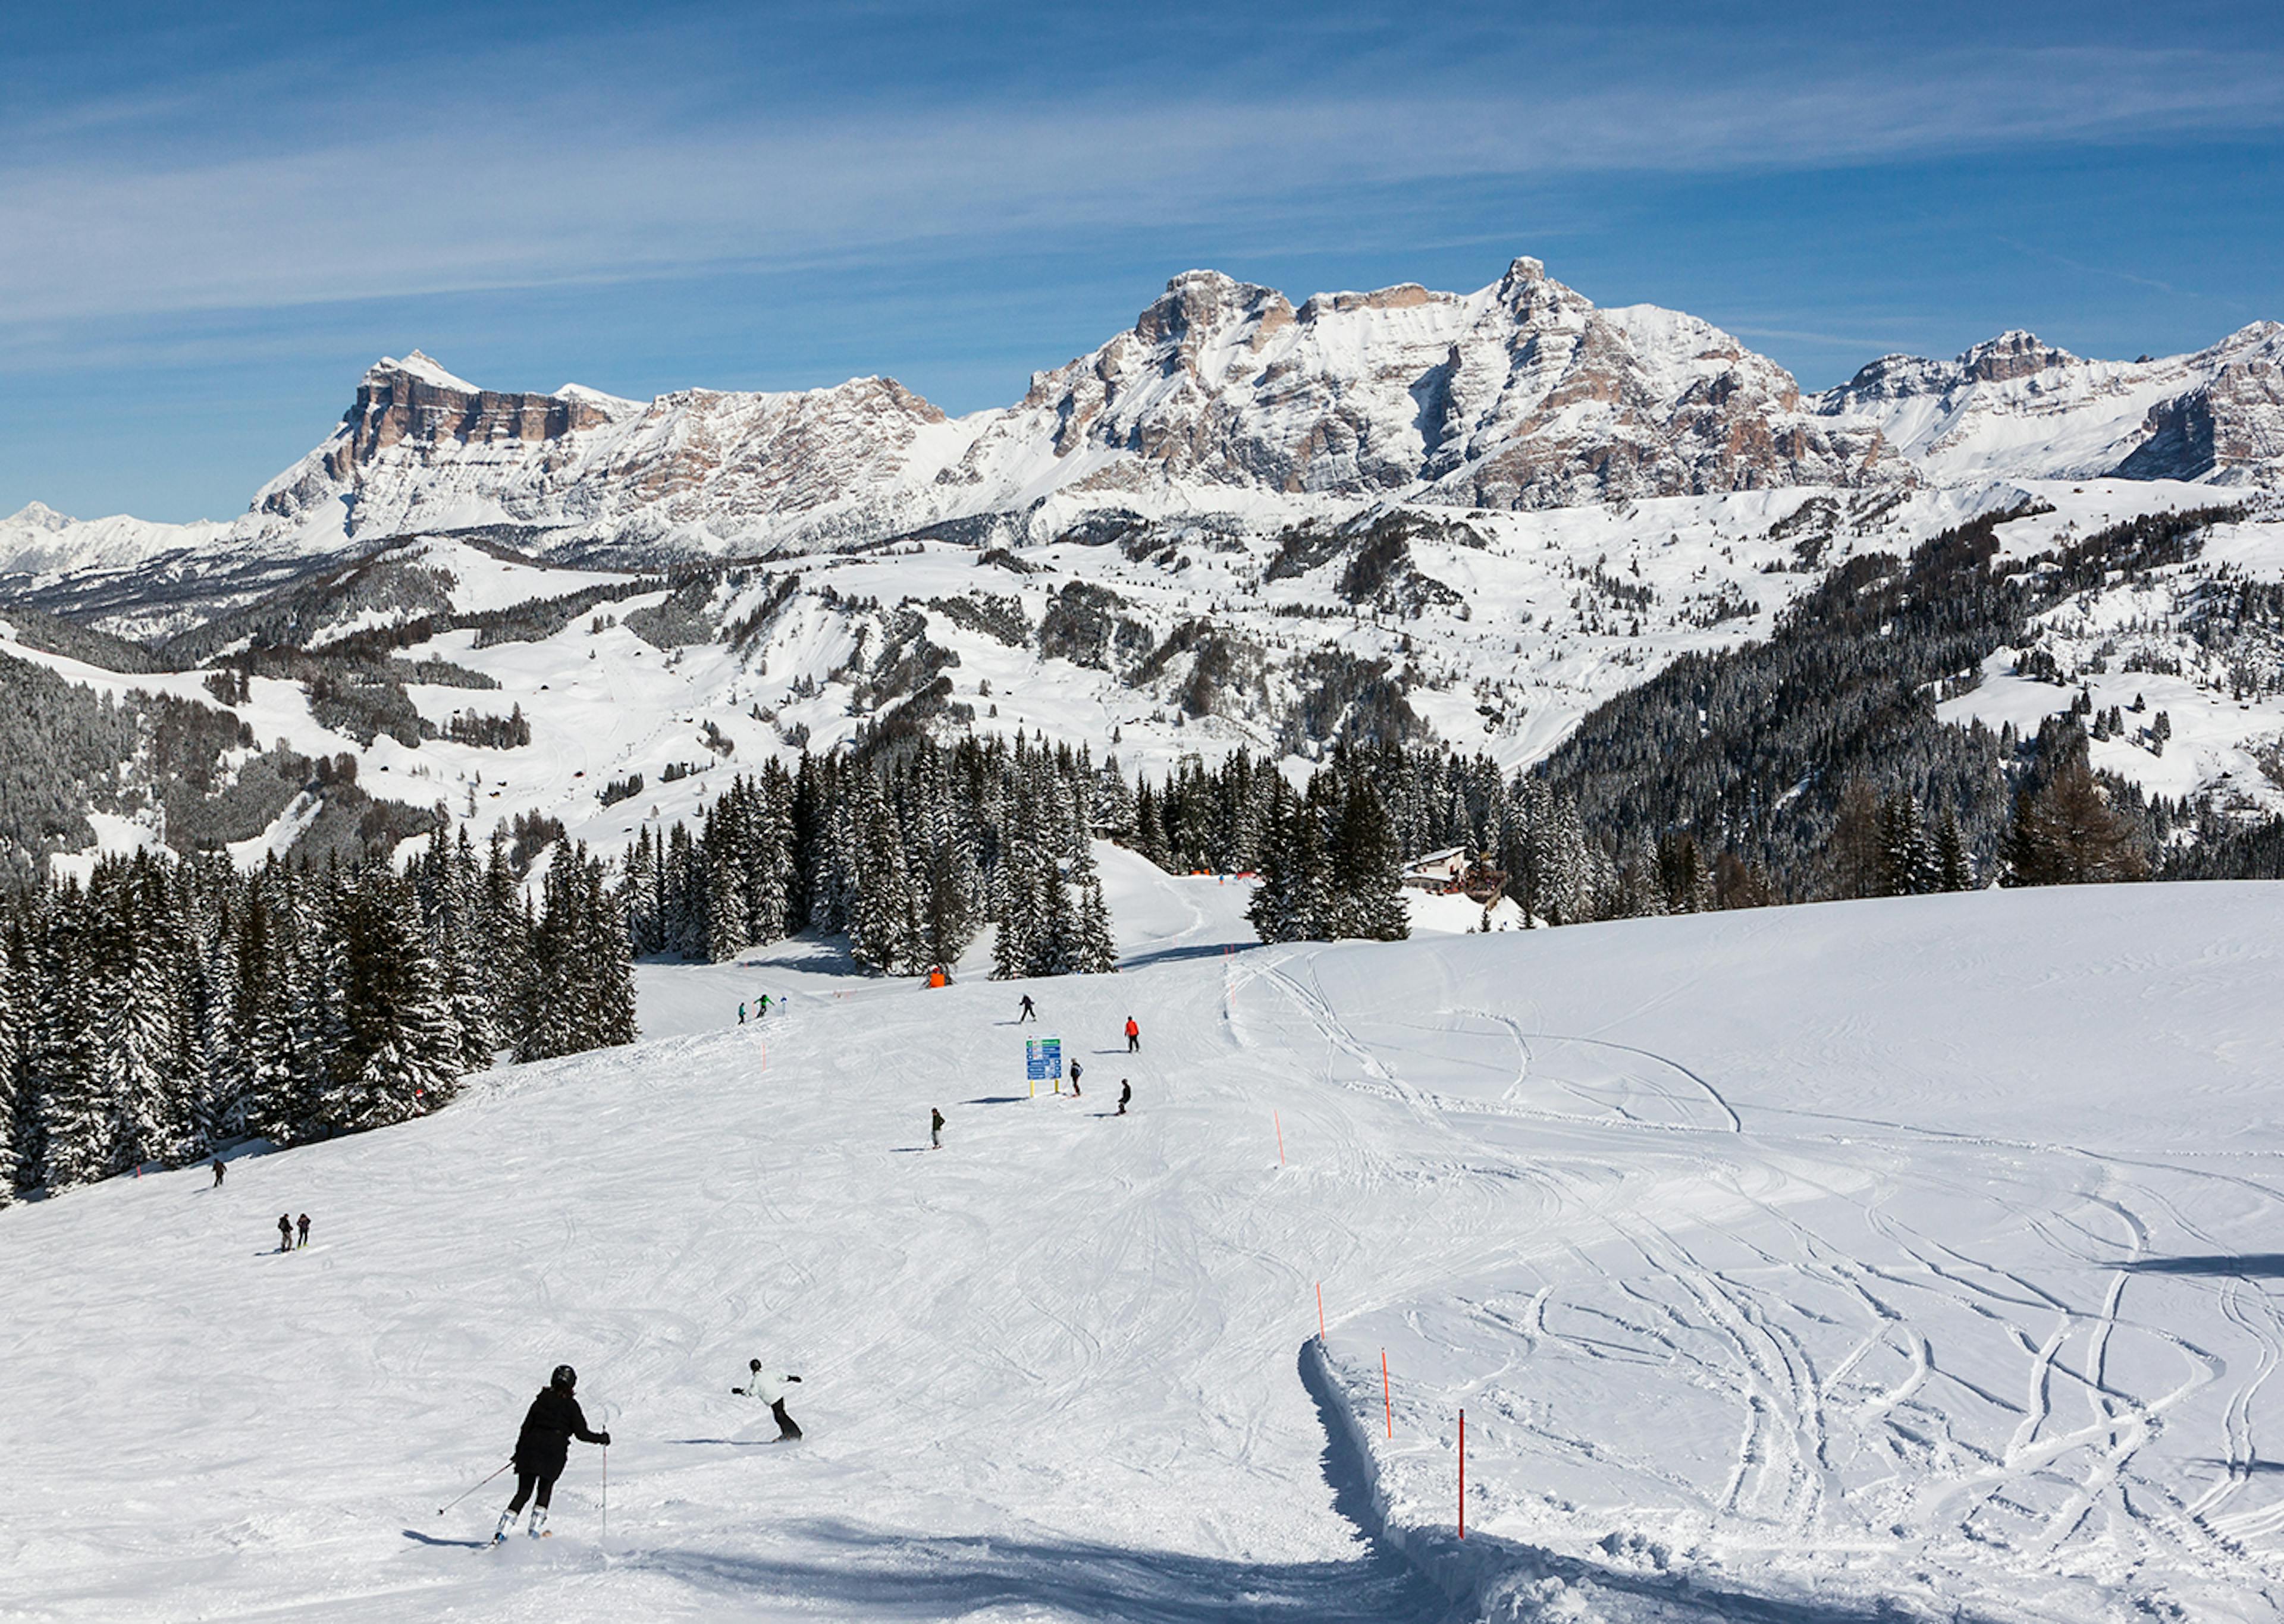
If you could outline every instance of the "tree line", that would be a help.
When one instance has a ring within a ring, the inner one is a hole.
[[[686,822],[642,829],[626,859],[633,950],[719,962],[803,930],[845,934],[856,963],[878,973],[908,975],[956,964],[988,924],[997,927],[992,973],[1002,978],[1115,971],[1115,948],[1090,834],[1129,821],[1133,797],[1114,761],[1097,768],[1086,750],[1018,735],[1014,739],[965,738],[949,746],[903,734],[888,746],[801,756],[791,769],[777,760],[732,779],[703,810],[695,830]]]
[[[604,864],[580,847],[558,845],[545,854],[534,902],[497,834],[480,857],[463,832],[439,834],[409,867],[379,861],[315,869],[273,861],[246,874],[223,858],[110,857],[88,875],[21,894],[0,924],[0,1202],[26,1187],[68,1188],[148,1164],[182,1166],[250,1136],[286,1145],[403,1121],[437,1109],[504,1050],[524,1061],[633,1041],[636,1015],[623,905]]]

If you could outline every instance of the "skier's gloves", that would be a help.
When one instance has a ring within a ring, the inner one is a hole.
[[[802,1378],[797,1375],[787,1375],[783,1378],[788,1381],[796,1382],[800,1382]]]
[[[730,1390],[734,1395],[745,1395],[747,1390],[740,1388],[734,1387]]]
[[[611,1434],[606,1431],[597,1434],[597,1441],[599,1445],[607,1448],[611,1442]]]

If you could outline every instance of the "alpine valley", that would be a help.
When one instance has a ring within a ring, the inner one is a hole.
[[[1829,836],[1851,777],[1957,808],[1979,865],[1996,862],[2011,794],[2041,733],[2081,732],[2093,772],[2147,803],[2161,855],[2245,837],[2284,800],[2284,324],[2256,323],[2191,355],[2093,362],[2010,332],[1947,361],[1888,355],[1820,394],[1704,320],[1652,306],[1600,308],[1526,257],[1473,293],[1401,286],[1305,299],[1193,270],[1096,350],[1034,376],[1020,402],[958,418],[888,379],[776,394],[691,388],[639,402],[569,385],[545,394],[480,388],[417,351],[368,370],[337,428],[226,523],[73,519],[35,504],[0,522],[1,847],[18,875],[147,846],[266,855],[387,846],[444,808],[477,830],[536,816],[607,850],[699,810],[733,775],[809,749],[920,734],[1039,733],[1154,775],[1244,750],[1298,777],[1341,744],[1431,747],[1549,777],[1612,842],[1692,827],[1709,850],[1740,850],[1804,895],[1791,859]],[[1845,647],[1842,681],[1803,675]]]

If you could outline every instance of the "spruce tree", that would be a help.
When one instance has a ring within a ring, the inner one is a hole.
[[[0,933],[0,1207],[14,1200],[20,1167],[18,1111],[20,1088],[21,1049],[19,999],[23,980],[15,967],[7,936],[13,933]]]
[[[1402,863],[1394,828],[1378,791],[1359,777],[1350,778],[1342,800],[1337,851],[1337,927],[1342,935],[1365,940],[1395,941],[1409,937],[1408,914],[1402,894]]]
[[[74,886],[57,898],[46,920],[41,962],[39,1004],[34,1011],[27,1069],[36,1109],[45,1184],[52,1191],[101,1179],[116,1169],[116,1124],[109,1098],[98,1086],[92,1051],[97,1017],[84,899]]]
[[[1083,850],[1074,867],[1073,883],[1077,896],[1076,951],[1072,969],[1079,974],[1113,973],[1117,968],[1117,952],[1113,927],[1096,863],[1091,852]]]
[[[1955,815],[1946,810],[1937,832],[1936,844],[1936,863],[1940,876],[1941,889],[1947,892],[1961,892],[1974,889],[1974,867]]]
[[[340,1041],[329,1055],[318,1102],[319,1119],[332,1131],[359,1131],[402,1121],[435,1108],[450,1097],[458,1075],[458,1055],[445,977],[430,947],[411,886],[394,874],[374,869],[356,877],[341,888],[336,909],[341,981],[340,1004]]]

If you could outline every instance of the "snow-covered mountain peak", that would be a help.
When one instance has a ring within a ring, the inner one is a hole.
[[[55,532],[66,529],[78,521],[51,508],[35,499],[4,519],[0,519],[0,530]]]
[[[403,360],[385,356],[366,371],[363,381],[372,385],[399,375],[440,388],[467,394],[480,393],[479,386],[452,373],[419,349],[414,348]]]
[[[1950,363],[1899,355],[1883,357],[1811,402],[1819,413],[1876,424],[1898,451],[1939,484],[1956,485],[1991,480],[2123,477],[2241,483],[2272,482],[2284,451],[2284,324],[2260,321],[2192,355],[2122,362],[2086,360],[2017,329],[1974,346]]]
[[[2046,345],[2033,333],[2022,330],[2010,330],[1965,351],[1958,359],[1959,369],[1966,377],[1983,382],[1996,382],[2030,375],[2057,367],[2084,365],[2082,359],[2059,347]]]

